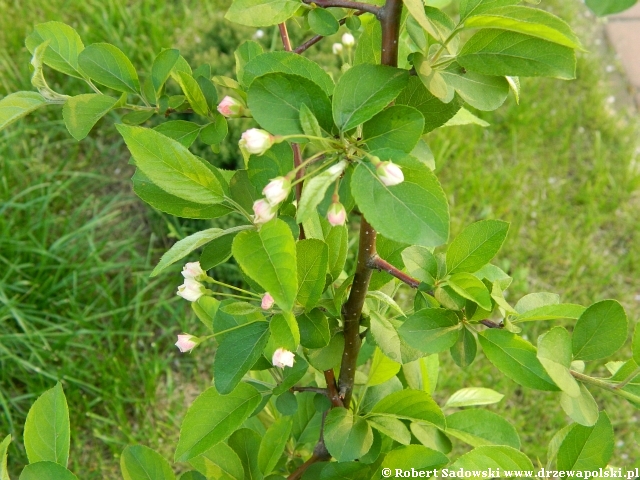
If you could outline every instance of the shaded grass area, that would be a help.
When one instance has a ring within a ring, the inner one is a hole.
[[[117,455],[127,443],[145,443],[170,458],[185,407],[206,383],[211,360],[206,349],[181,357],[172,345],[175,333],[193,329],[197,322],[172,293],[181,278],[174,273],[150,281],[147,276],[161,252],[174,240],[202,225],[169,218],[148,210],[130,191],[128,157],[108,118],[80,145],[68,136],[60,120],[56,106],[0,134],[0,419],[0,432],[9,431],[18,439],[9,453],[13,472],[26,460],[19,441],[25,414],[35,397],[62,378],[72,411],[72,468],[84,479],[118,478]],[[501,218],[512,223],[510,236],[497,262],[515,277],[509,300],[535,290],[561,292],[563,300],[587,304],[603,298],[619,298],[634,321],[638,318],[639,226],[637,123],[634,114],[607,102],[617,92],[603,70],[612,57],[587,39],[599,35],[591,19],[584,20],[579,2],[548,2],[561,15],[577,24],[591,53],[581,55],[578,81],[572,82],[533,79],[524,81],[521,106],[512,101],[496,113],[481,115],[493,125],[488,129],[469,127],[439,130],[428,137],[438,163],[438,174],[450,199],[454,235],[469,223],[482,218]],[[55,19],[68,22],[78,30],[86,44],[106,40],[122,48],[141,71],[148,69],[155,51],[175,45],[196,65],[209,61],[217,74],[233,69],[233,49],[254,30],[232,28],[221,19],[224,10],[209,2],[62,0],[0,1],[0,95],[29,87],[28,56],[22,42],[34,23]],[[497,408],[521,431],[524,452],[544,462],[547,443],[555,431],[568,422],[553,395],[520,389],[481,358],[463,372],[442,354],[441,390],[436,398],[441,401],[461,386],[491,386],[507,396]],[[628,404],[594,391],[610,413],[623,444],[617,446],[613,462],[621,467],[640,457],[640,451],[632,438],[639,416]],[[239,130],[234,131],[217,161],[232,164]],[[80,85],[51,73],[52,88],[77,93]],[[525,333],[533,343],[549,324],[525,326]],[[317,54],[320,62],[333,61],[329,42]],[[272,33],[269,29],[264,44],[268,47]]]

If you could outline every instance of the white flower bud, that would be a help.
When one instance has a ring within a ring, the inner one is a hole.
[[[354,36],[350,33],[344,33],[342,37],[342,44],[347,47],[351,47],[355,44],[355,40]]]
[[[387,186],[391,186],[399,184],[404,181],[404,176],[400,167],[396,165],[390,161],[385,161],[379,163],[376,168],[376,172],[383,184]]]
[[[291,183],[289,179],[281,176],[271,180],[266,186],[262,192],[265,196],[268,202],[272,205],[277,205],[282,202],[288,197],[291,187]]]
[[[332,51],[334,55],[339,55],[343,50],[343,45],[340,43],[334,43],[332,46]]]
[[[253,38],[256,39],[260,39],[264,38],[265,34],[265,32],[261,29],[259,29],[254,33]]]
[[[293,367],[294,363],[294,353],[282,348],[278,348],[275,352],[272,359],[272,364],[276,367],[283,368],[286,366]]]
[[[274,300],[272,296],[271,296],[267,291],[264,296],[262,298],[261,304],[261,308],[264,310],[268,310],[273,306],[275,301]]]
[[[267,222],[274,218],[276,213],[277,209],[273,206],[265,199],[261,199],[254,202],[253,206],[254,216],[254,224],[262,224]]]
[[[189,262],[183,267],[182,274],[185,279],[204,280],[204,277],[206,277],[206,272],[203,271],[201,267],[200,262]]]
[[[346,221],[346,209],[341,203],[337,202],[336,203],[332,203],[327,212],[327,218],[329,222],[332,226],[337,226],[344,225]]]
[[[177,295],[178,295],[187,300],[193,302],[197,301],[200,297],[204,295],[206,288],[201,284],[197,281],[191,278],[185,278],[184,283],[178,287]]]
[[[185,353],[189,352],[198,345],[199,341],[193,341],[198,338],[188,334],[177,335],[178,339],[175,345],[179,348],[180,352]]]
[[[225,96],[219,104],[217,108],[218,112],[224,116],[227,117],[235,118],[243,116],[245,110],[243,104],[237,100],[229,96]]]
[[[240,147],[247,151],[249,154],[262,155],[274,144],[274,137],[264,130],[253,128],[243,133],[239,142]]]

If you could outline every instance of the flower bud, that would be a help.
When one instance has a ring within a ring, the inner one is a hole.
[[[200,262],[192,262],[185,264],[181,273],[185,279],[203,280],[206,276],[206,272],[203,271],[201,267]]]
[[[192,278],[185,278],[184,283],[178,287],[177,295],[178,295],[187,300],[193,302],[197,301],[200,297],[204,295],[206,288],[201,284],[197,281]]]
[[[355,40],[354,36],[350,33],[344,33],[342,37],[342,44],[347,47],[351,47],[355,44]]]
[[[294,363],[294,353],[282,348],[279,348],[274,352],[272,360],[272,364],[276,367],[283,368],[286,366],[293,367]]]
[[[379,163],[376,168],[377,175],[385,186],[390,186],[396,185],[404,181],[404,176],[400,167],[396,165],[390,161],[385,161]]]
[[[274,304],[274,300],[272,296],[271,296],[267,291],[263,297],[262,296],[261,308],[264,310],[269,310]]]
[[[177,336],[179,340],[174,344],[179,348],[180,352],[185,353],[189,352],[195,348],[199,344],[197,337],[187,334],[182,334]]]
[[[291,183],[289,179],[281,176],[271,180],[266,186],[262,192],[265,196],[268,202],[272,205],[277,205],[282,202],[288,197],[291,187]]]
[[[261,155],[265,153],[274,143],[274,137],[264,130],[253,128],[243,133],[239,142],[240,147],[244,149],[250,154]]]
[[[265,33],[264,30],[260,29],[257,29],[253,36],[253,39],[261,39],[265,37]]]
[[[341,203],[337,202],[331,204],[327,212],[327,218],[329,222],[332,226],[340,226],[345,224],[347,214],[344,206]]]
[[[244,111],[245,109],[243,104],[237,100],[229,96],[225,96],[219,104],[217,108],[218,112],[224,116],[234,118],[240,117],[244,115]]]
[[[265,199],[261,199],[254,202],[253,206],[254,216],[254,224],[262,224],[267,222],[274,218],[277,209],[273,206]]]
[[[339,55],[343,50],[343,45],[340,43],[334,43],[332,46],[332,51],[334,55]]]

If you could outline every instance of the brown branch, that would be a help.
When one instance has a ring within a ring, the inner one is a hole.
[[[317,35],[312,37],[293,50],[294,52],[299,54],[305,51],[312,46],[321,40],[326,37],[322,35]],[[368,12],[362,11],[358,11],[353,15],[358,16]],[[346,21],[346,18],[344,18],[339,21],[339,25],[343,25]]]
[[[400,33],[400,20],[402,12],[403,4],[402,0],[387,0],[379,13],[378,17],[381,23],[382,36],[381,57],[381,64],[397,67],[398,55],[398,41]]]
[[[327,389],[326,388],[316,387],[302,387],[294,386],[290,388],[291,393],[292,392],[309,392],[318,393],[326,396],[329,397],[329,394]]]
[[[320,7],[325,8],[335,7],[344,8],[363,11],[364,12],[371,13],[377,16],[381,9],[380,7],[375,5],[347,0],[303,0],[303,2],[310,5],[314,4]]]
[[[311,457],[286,478],[289,480],[299,480],[310,466],[315,463],[328,460],[332,457],[327,450],[324,441],[323,432],[324,434],[324,426],[327,412],[324,412],[322,418],[319,440],[314,448],[314,451]]]
[[[380,257],[376,254],[369,259],[368,264],[368,268],[379,270],[377,271],[383,270],[401,281],[408,285],[412,288],[418,288],[421,282],[398,269]]]
[[[480,323],[481,323],[485,326],[492,329],[502,329],[504,326],[501,324],[499,324],[487,319],[483,320],[481,320]]]
[[[334,407],[343,407],[344,405],[342,399],[341,399],[337,389],[334,370],[330,369],[325,371],[324,372],[325,379],[327,386],[328,397],[331,401]]]

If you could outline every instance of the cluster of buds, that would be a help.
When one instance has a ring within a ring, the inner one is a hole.
[[[177,295],[189,301],[194,302],[206,293],[207,290],[205,286],[199,283],[207,278],[207,274],[201,267],[199,262],[191,262],[186,264],[181,272],[184,278],[183,284],[178,287]]]
[[[219,104],[217,108],[218,112],[225,117],[230,118],[237,118],[242,117],[249,116],[250,112],[249,111],[244,103],[230,96],[225,96]]]
[[[282,176],[272,179],[264,188],[262,192],[265,198],[255,201],[253,205],[254,215],[254,224],[262,224],[267,222],[275,217],[279,204],[283,202],[289,195],[291,188],[291,178],[294,174],[292,172],[286,176]]]

